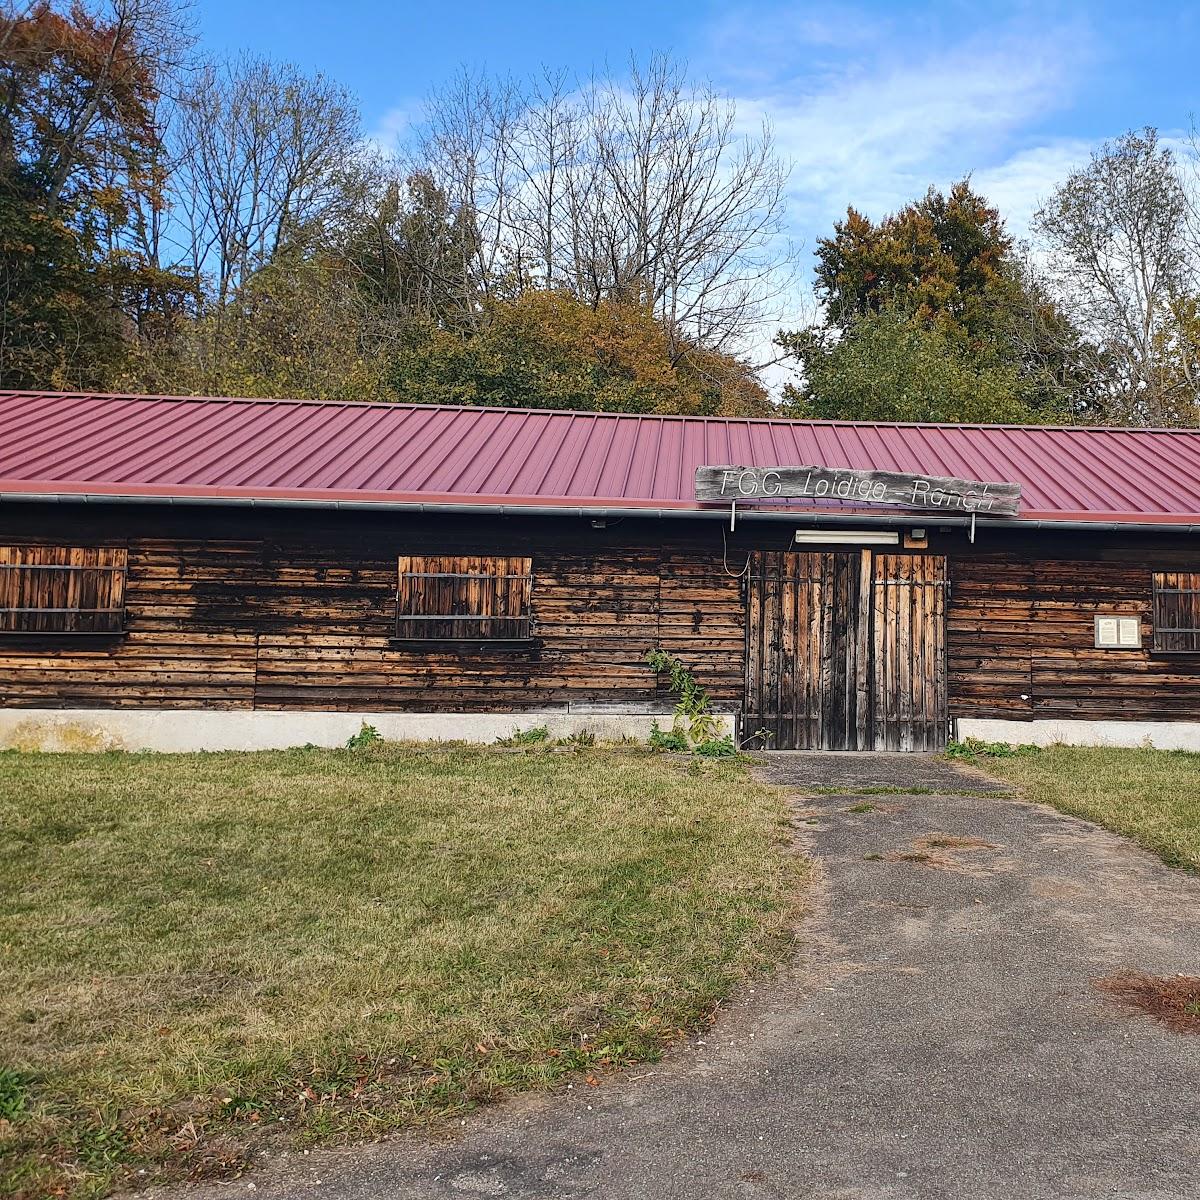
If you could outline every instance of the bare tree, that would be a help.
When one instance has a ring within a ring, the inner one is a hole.
[[[412,154],[458,210],[477,214],[477,273],[489,293],[533,287],[564,288],[593,306],[608,298],[647,303],[672,334],[680,354],[692,343],[719,350],[735,349],[755,328],[787,283],[791,249],[782,240],[786,172],[775,155],[769,129],[741,130],[733,103],[706,87],[687,83],[683,67],[661,56],[623,78],[597,77],[570,87],[566,76],[546,73],[525,86],[466,74],[432,97]]]
[[[1087,166],[1071,175],[1038,212],[1034,226],[1047,248],[1052,274],[1067,309],[1094,344],[1100,386],[1114,418],[1160,424],[1174,422],[1196,423],[1198,413],[1196,387],[1200,372],[1192,311],[1197,284],[1196,260],[1189,237],[1192,208],[1172,152],[1159,144],[1155,129],[1128,133],[1098,149]]]
[[[335,219],[335,211],[345,194],[343,180],[358,151],[359,114],[345,90],[321,75],[307,76],[293,66],[245,56],[232,65],[206,65],[183,99],[178,124],[173,192],[175,210],[188,235],[187,255],[197,282],[212,280],[208,291],[219,310],[256,270],[270,262],[284,243],[305,228]]]

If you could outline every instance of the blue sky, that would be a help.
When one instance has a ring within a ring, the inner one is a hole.
[[[421,97],[463,65],[521,74],[552,65],[582,72],[665,49],[688,62],[693,73],[734,96],[746,121],[770,120],[783,158],[791,164],[790,225],[806,262],[814,242],[852,202],[874,217],[969,172],[1021,235],[1039,200],[1099,142],[1130,128],[1152,123],[1168,134],[1183,132],[1200,106],[1195,65],[1200,59],[1200,3],[1007,4],[963,3],[719,4],[701,0],[577,0],[573,3],[483,2],[421,3],[200,0],[194,10],[203,45],[216,52],[253,50],[322,70],[347,85],[359,98],[368,129],[386,142],[420,111]]]

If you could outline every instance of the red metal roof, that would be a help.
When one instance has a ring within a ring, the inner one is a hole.
[[[328,502],[695,511],[694,474],[697,465],[812,465],[898,471],[1022,484],[1022,520],[1200,523],[1200,431],[1081,427],[965,426],[704,418],[466,407],[0,391],[0,495]],[[793,500],[788,512],[812,507]]]

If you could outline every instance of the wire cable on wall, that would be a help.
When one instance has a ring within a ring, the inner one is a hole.
[[[732,572],[729,567],[728,558],[727,532],[723,524],[721,528],[722,533],[723,549],[723,566],[726,573],[730,577],[739,579],[744,577],[748,574],[750,563],[750,554],[747,553],[746,561],[742,569],[738,572]]]

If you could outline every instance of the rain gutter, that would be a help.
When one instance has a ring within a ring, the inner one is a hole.
[[[572,517],[596,520],[616,520],[624,518],[714,520],[729,521],[729,511],[726,507],[699,509],[573,505],[479,504],[444,502],[384,501],[354,501],[338,499],[308,499],[85,493],[41,493],[1,492],[0,502],[101,505],[128,504],[180,507],[209,506],[243,508],[399,512],[427,515],[480,515],[481,511],[503,516]],[[972,517],[968,514],[943,514],[930,510],[878,514],[772,510],[737,508],[737,521],[761,521],[805,526],[892,527],[917,525],[971,527]],[[1096,520],[997,518],[979,517],[976,523],[979,529],[1063,530],[1116,532],[1127,531],[1200,534],[1200,523]]]

